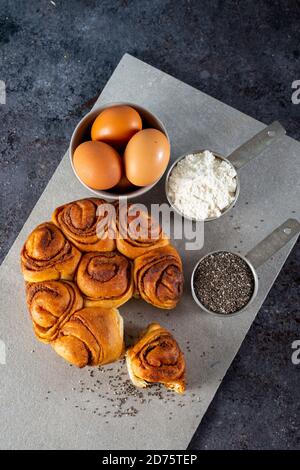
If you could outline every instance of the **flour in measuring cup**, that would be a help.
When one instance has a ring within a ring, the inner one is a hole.
[[[168,179],[167,190],[169,198],[172,203],[179,212],[188,217],[198,220],[203,220],[214,217],[219,217],[226,208],[233,202],[237,187],[236,172],[233,166],[227,162],[215,156],[212,152],[205,150],[204,152],[195,154],[190,154],[179,161],[172,171]]]

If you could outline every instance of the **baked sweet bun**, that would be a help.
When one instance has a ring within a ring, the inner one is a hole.
[[[76,281],[78,286],[84,297],[84,306],[98,306],[106,308],[118,307],[123,304],[132,297],[134,288],[133,280],[132,267],[131,261],[121,254],[115,251],[111,252],[106,252],[98,253],[94,252],[84,254],[79,264],[76,276]]]
[[[153,306],[164,309],[173,309],[180,299],[183,289],[183,275],[181,258],[158,224],[135,204],[131,204],[126,210],[121,203],[110,204],[112,210],[106,215],[105,201],[97,197],[74,201],[57,208],[52,215],[53,222],[45,222],[37,226],[28,237],[21,251],[21,268],[25,281],[27,302],[36,336],[42,342],[51,344],[54,350],[67,361],[79,367],[103,365],[118,360],[124,352],[124,333],[123,320],[117,309],[135,294]],[[140,386],[155,382],[161,382],[180,393],[184,391],[184,358],[176,342],[169,332],[156,324],[152,324],[135,346],[129,349],[127,356],[128,367],[133,382]],[[121,210],[129,217],[122,220]],[[116,208],[117,214],[116,222],[112,220]]]
[[[119,204],[117,207],[116,229],[117,235],[117,249],[127,257],[133,259],[155,248],[161,247],[169,244],[169,240],[157,221],[144,211],[140,207],[138,204]]]
[[[174,309],[181,297],[183,292],[183,286],[184,280],[183,275],[181,258],[175,248],[168,244],[167,246],[150,251],[139,257],[134,260],[134,280],[137,294],[147,302],[159,308],[166,309]]]
[[[151,323],[136,344],[127,350],[126,355],[126,362],[130,378],[135,386],[144,388],[153,383],[160,383],[180,394],[185,391],[185,361],[184,356],[172,334],[157,323]]]
[[[72,280],[82,254],[67,240],[59,228],[50,222],[45,222],[36,227],[29,236],[22,249],[21,254],[21,266],[25,281],[32,282],[37,282],[47,280],[57,280],[61,279],[68,280]]]
[[[97,366],[107,364],[117,360],[124,354],[124,333],[123,320],[117,309],[105,309],[98,307],[93,308],[84,308],[74,313],[68,322],[64,324],[60,331],[57,339],[51,344],[56,353],[72,364],[80,368],[88,365],[93,366]]]
[[[26,293],[27,303],[33,324],[35,333],[38,339],[44,343],[48,343],[52,341],[57,337],[59,330],[70,318],[75,311],[82,309],[83,305],[83,299],[78,289],[74,283],[67,281],[42,281],[44,282],[28,283],[26,286]]]
[[[60,228],[68,240],[72,242],[80,250],[85,252],[96,251],[111,251],[115,249],[115,237],[110,215],[106,209],[110,204],[100,198],[88,198],[71,202],[56,208],[52,216],[52,222]]]

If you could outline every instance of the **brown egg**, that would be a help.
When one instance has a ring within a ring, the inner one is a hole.
[[[120,179],[117,185],[113,188],[113,192],[115,192],[121,195],[129,192],[137,188],[130,182],[126,176],[125,171],[124,159],[124,155],[121,155],[121,168],[122,174]]]
[[[136,187],[130,183],[125,174],[124,173],[121,177],[120,182],[119,180],[118,184],[112,189],[116,192],[120,194],[125,194],[135,189],[136,189]]]
[[[146,186],[151,184],[160,178],[166,169],[170,158],[170,144],[165,134],[158,130],[149,128],[150,129],[145,129],[137,133],[131,138],[126,147],[124,155],[125,168],[126,176],[131,183],[138,186]]]
[[[92,125],[91,134],[92,141],[103,141],[109,144],[119,147],[126,145],[126,144],[134,134],[142,129],[142,120],[138,112],[133,107],[122,105],[120,106],[115,106],[108,108],[101,112]]]
[[[76,173],[83,182],[92,189],[103,190],[109,189],[116,185],[121,178],[122,171],[121,168],[121,157],[115,149],[106,143],[100,142],[87,141],[79,145],[74,152],[73,161]]]

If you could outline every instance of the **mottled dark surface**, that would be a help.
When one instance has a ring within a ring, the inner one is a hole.
[[[140,1],[78,1],[44,0],[25,2],[0,0],[0,79],[6,82],[7,105],[0,105],[1,199],[1,223],[0,254],[2,260],[65,152],[74,125],[89,108],[124,53],[128,52],[246,113],[266,123],[278,118],[293,137],[300,139],[300,106],[291,103],[292,82],[300,78],[300,2],[295,0],[238,1]],[[299,423],[299,367],[291,363],[291,343],[299,337],[299,266],[300,252],[298,243],[281,273],[236,357],[191,444],[191,448],[205,449],[300,448]]]

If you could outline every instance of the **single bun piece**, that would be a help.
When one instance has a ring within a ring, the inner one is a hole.
[[[25,281],[32,282],[36,282],[46,280],[57,280],[59,279],[72,280],[75,271],[80,260],[81,254],[65,237],[58,227],[50,222],[46,222],[37,226],[29,236],[22,249],[21,254],[21,266]]]
[[[139,257],[134,260],[134,279],[137,292],[145,301],[157,307],[164,309],[170,309],[175,308],[182,295],[184,282],[181,259],[175,248],[168,244],[167,246],[150,251]]]
[[[105,201],[97,198],[88,198],[74,201],[56,208],[52,216],[53,223],[59,227],[67,238],[80,250],[85,252],[94,251],[111,251],[115,249],[115,238],[113,228],[109,221],[110,219],[105,208],[110,204]]]
[[[88,253],[83,256],[79,265],[76,277],[78,287],[84,295],[84,306],[98,306],[106,308],[118,307],[123,304],[133,296],[133,279],[131,262],[121,254],[115,251],[114,252]]]
[[[133,259],[155,248],[161,247],[169,244],[169,241],[167,237],[163,232],[158,222],[144,211],[140,208],[139,204],[119,204],[117,212],[117,217],[116,221],[117,227],[117,249],[123,254],[129,258]]]
[[[45,281],[43,282],[30,283],[26,285],[26,291],[27,303],[33,323],[35,333],[38,339],[43,342],[48,343],[52,341],[57,337],[59,330],[70,318],[75,311],[82,309],[83,305],[83,299],[78,289],[74,283],[67,281]]]
[[[112,145],[116,145],[117,147],[124,146],[131,138],[134,134],[142,129],[142,119],[138,112],[132,107],[124,105],[110,107],[102,111],[95,120],[92,126],[91,133],[91,137],[93,141],[102,141]]]
[[[146,387],[151,383],[160,383],[180,394],[185,392],[185,363],[184,356],[172,334],[157,323],[151,323],[137,343],[126,351],[126,359],[129,375],[134,385],[142,388]]]
[[[74,313],[70,320],[61,328],[58,338],[51,343],[54,350],[68,362],[81,368],[88,365],[95,366],[102,365],[113,362],[119,359],[124,352],[124,333],[123,320],[117,309],[105,309],[97,307],[95,308],[85,308]]]

